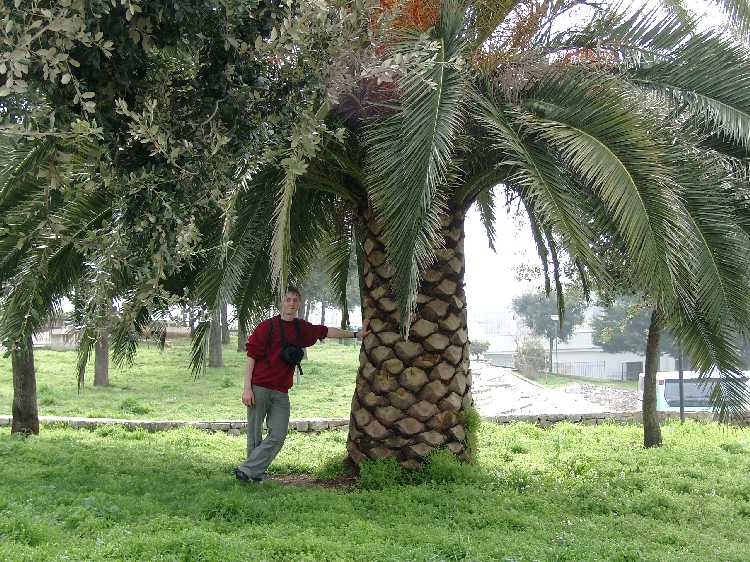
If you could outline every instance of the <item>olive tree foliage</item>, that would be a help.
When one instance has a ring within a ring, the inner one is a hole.
[[[18,346],[46,320],[76,283],[87,287],[80,317],[82,362],[86,361],[102,318],[103,303],[117,302],[120,309],[112,340],[114,361],[130,360],[143,333],[159,334],[159,320],[175,304],[186,302],[199,285],[211,285],[212,279],[195,279],[195,268],[219,259],[231,272],[232,255],[265,251],[268,241],[243,235],[242,229],[250,222],[269,221],[277,184],[251,186],[248,179],[273,163],[291,177],[303,168],[302,159],[326,137],[340,135],[315,117],[349,82],[344,70],[353,64],[350,54],[362,27],[357,3],[315,1],[167,0],[68,0],[56,1],[18,0],[0,5],[0,286],[5,287],[0,315],[0,337]],[[217,303],[241,299],[240,286],[223,284],[204,305],[197,331],[205,333]],[[254,306],[266,309],[273,295],[255,295]],[[204,359],[205,338],[196,359]],[[241,204],[253,197],[252,209]]]

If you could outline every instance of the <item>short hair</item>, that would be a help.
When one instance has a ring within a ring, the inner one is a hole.
[[[285,291],[285,295],[289,293],[291,293],[295,294],[301,299],[302,296],[300,290],[296,287],[292,285],[289,285]]]

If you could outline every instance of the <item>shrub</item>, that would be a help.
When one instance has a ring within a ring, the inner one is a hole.
[[[129,413],[140,415],[148,413],[152,410],[148,407],[135,398],[130,397],[123,400],[120,404],[120,410]]]
[[[470,343],[470,353],[476,356],[480,356],[484,355],[490,347],[490,343],[486,341],[473,341],[473,339]]]
[[[522,375],[532,379],[537,377],[544,370],[547,363],[547,356],[544,348],[538,340],[530,339],[522,342],[517,346],[516,353],[514,359],[514,366]]]
[[[366,489],[380,489],[396,485],[400,483],[404,480],[403,470],[394,458],[371,460],[363,462],[360,466],[360,485]]]
[[[472,406],[470,406],[465,409],[463,416],[463,421],[466,433],[466,442],[467,454],[469,462],[475,462],[478,449],[477,443],[478,441],[478,433],[481,423],[481,417],[477,409]]]
[[[437,483],[453,483],[470,481],[475,479],[474,467],[463,463],[450,451],[446,449],[438,449],[429,455],[425,464],[422,469],[422,475],[425,480]]]

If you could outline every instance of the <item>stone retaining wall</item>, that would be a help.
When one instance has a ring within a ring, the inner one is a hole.
[[[120,425],[133,429],[140,428],[151,432],[186,427],[191,427],[212,432],[222,431],[232,435],[239,435],[246,432],[247,421],[238,420],[200,421],[158,420],[138,420],[107,418],[93,418],[46,416],[40,416],[40,423],[47,425],[63,425],[78,428],[94,428],[106,425]],[[610,421],[622,423],[641,423],[641,411],[632,412],[569,414],[516,415],[485,417],[485,421],[501,424],[517,422],[525,422],[547,427],[563,421],[586,425],[595,425]],[[345,418],[290,419],[289,430],[307,433],[348,427],[349,420]],[[690,412],[685,414],[686,418],[704,421],[711,421],[715,418],[711,412]],[[660,413],[659,417],[662,421],[668,419],[679,419],[679,413]],[[12,416],[0,416],[0,427],[11,425]],[[750,425],[750,413],[738,421],[737,425]]]
[[[233,435],[238,435],[246,432],[247,422],[242,420],[194,421],[168,420],[143,420],[103,418],[64,417],[60,416],[39,416],[40,423],[46,425],[62,425],[71,427],[92,429],[100,426],[111,425],[119,425],[132,429],[140,428],[152,432],[187,427],[205,430],[211,432],[221,431]],[[316,432],[348,426],[349,418],[315,418],[311,419],[296,419],[290,420],[289,429],[300,432]],[[0,427],[11,425],[12,416],[0,416]]]

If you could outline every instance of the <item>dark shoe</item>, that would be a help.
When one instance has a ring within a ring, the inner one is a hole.
[[[235,468],[234,471],[235,477],[239,480],[245,482],[250,482],[259,483],[263,481],[263,479],[261,476],[255,477],[250,477],[239,469],[240,468]]]
[[[243,481],[246,482],[250,480],[250,477],[248,476],[238,468],[234,468],[234,474],[237,480]]]

